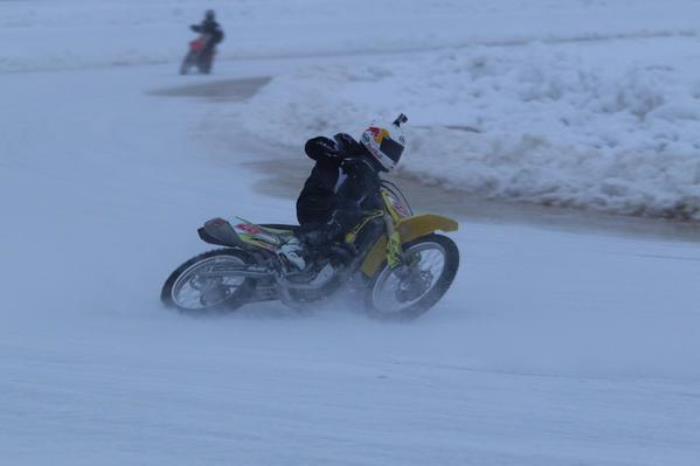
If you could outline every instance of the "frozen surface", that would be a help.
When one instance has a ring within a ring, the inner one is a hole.
[[[164,311],[157,302],[158,288],[170,269],[183,259],[205,248],[195,240],[194,227],[210,216],[233,213],[257,219],[291,221],[292,203],[252,195],[251,174],[238,164],[257,157],[241,148],[233,161],[206,150],[207,122],[219,114],[217,102],[148,95],[144,91],[181,84],[169,75],[170,67],[141,69],[3,76],[1,85],[19,102],[30,102],[2,123],[12,136],[2,159],[0,198],[13,227],[1,230],[3,306],[0,318],[0,449],[11,464],[306,464],[500,464],[693,465],[698,457],[700,389],[696,284],[700,276],[700,257],[694,244],[552,232],[524,227],[465,223],[458,236],[464,264],[453,290],[434,312],[410,326],[379,325],[354,314],[343,303],[310,316],[295,316],[276,306],[257,306],[241,316],[210,320],[187,319]],[[63,97],[79,85],[82,94],[65,113]]]
[[[187,21],[200,2],[95,2],[92,10],[80,2],[0,2],[3,41],[41,30],[56,41],[51,44],[26,43],[23,66],[39,63],[32,73],[0,73],[0,209],[4,220],[0,235],[0,446],[3,465],[116,465],[133,464],[388,465],[696,465],[700,452],[700,315],[697,300],[700,260],[697,243],[640,239],[464,221],[456,238],[462,254],[462,267],[453,289],[435,310],[411,325],[380,325],[354,313],[346,302],[301,317],[275,305],[256,306],[239,315],[209,320],[185,318],[165,311],[157,300],[162,281],[179,262],[207,248],[196,239],[195,228],[208,217],[235,214],[263,221],[293,221],[293,200],[262,197],[253,188],[259,176],[244,164],[277,157],[268,143],[276,143],[285,155],[293,142],[299,153],[306,135],[344,125],[340,118],[298,132],[297,139],[250,139],[250,135],[289,135],[266,132],[279,119],[298,125],[285,110],[288,100],[266,110],[270,122],[258,117],[271,95],[298,92],[301,73],[318,66],[317,90],[334,89],[366,95],[346,79],[346,71],[369,73],[362,63],[378,55],[327,59],[327,68],[314,58],[224,62],[212,78],[174,76],[176,64],[109,67],[118,50],[107,43],[103,55],[76,52],[76,62],[102,68],[38,72],[62,64],[60,50],[69,50],[79,17],[87,27],[105,27],[104,18],[114,18],[113,38],[123,37],[126,18],[137,25],[133,36],[150,45],[143,33],[170,21],[158,9],[180,7]],[[464,78],[471,53],[495,53],[491,80],[509,88],[500,104],[482,98],[484,106],[505,104],[511,119],[527,107],[506,97],[520,88],[505,69],[524,67],[517,51],[493,47],[456,52],[455,73]],[[444,87],[435,89],[437,106],[414,116],[418,140],[437,126],[479,123],[440,112]],[[690,16],[664,14],[650,2],[637,2],[645,13],[632,18],[629,29],[669,30]],[[580,54],[584,70],[600,56],[600,80],[626,69],[630,63],[607,67],[607,52],[569,44],[563,47],[564,78],[573,55]],[[626,2],[538,2],[571,19],[583,8],[622,7]],[[537,8],[493,1],[493,12],[533,18],[519,27],[539,30]],[[413,53],[417,62],[448,70],[452,52]],[[359,110],[394,111],[388,95],[372,90],[373,99],[360,99]],[[673,92],[683,92],[686,73],[658,71],[657,79],[671,79]],[[442,179],[444,173],[427,173],[420,148],[406,169]],[[647,43],[650,55],[661,56],[660,48],[692,38],[665,38]],[[426,15],[453,14],[456,2],[436,2]],[[602,126],[625,122],[582,108]],[[583,145],[597,136],[563,132],[562,137]],[[612,31],[628,32],[615,18],[595,23]],[[582,97],[566,79],[564,104]],[[551,64],[540,47],[518,49]],[[407,91],[380,73],[376,85]],[[324,1],[308,21],[330,18]],[[284,20],[301,29],[303,10]],[[250,14],[261,15],[280,3],[270,2]],[[423,72],[413,69],[406,79],[418,83]],[[245,113],[260,126],[240,124]],[[633,125],[628,127],[643,139],[648,133]],[[263,30],[247,40],[268,40]],[[404,58],[393,56],[401,70],[408,66]],[[482,1],[473,14],[488,14]],[[211,90],[226,89],[224,98]],[[496,118],[494,107],[484,117]]]

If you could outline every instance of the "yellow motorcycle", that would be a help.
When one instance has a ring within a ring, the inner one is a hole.
[[[434,214],[415,215],[406,198],[395,184],[383,179],[381,190],[384,206],[382,210],[366,212],[362,221],[344,236],[344,240],[319,251],[309,251],[309,264],[302,272],[293,267],[278,250],[293,237],[299,226],[270,224],[255,224],[241,219],[235,224],[221,218],[210,219],[198,231],[200,238],[207,243],[225,247],[196,256],[184,263],[173,272],[162,287],[161,300],[167,306],[189,313],[229,312],[249,303],[276,300],[295,308],[303,308],[326,300],[344,290],[363,304],[368,315],[382,320],[408,320],[422,315],[440,300],[452,284],[459,266],[459,250],[450,238],[435,232],[452,232],[458,230],[458,223],[451,219]]]

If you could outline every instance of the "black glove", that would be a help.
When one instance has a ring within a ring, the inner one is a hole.
[[[337,133],[334,137],[335,144],[339,152],[345,152],[351,149],[357,142],[349,135],[345,133]]]
[[[336,159],[340,157],[340,152],[336,143],[331,139],[324,137],[316,137],[306,142],[305,151],[308,156],[314,160],[331,159]]]
[[[345,133],[339,133],[334,136],[334,139],[341,153],[343,158],[356,156],[360,156],[365,155],[367,151],[361,143],[356,140],[351,136]]]

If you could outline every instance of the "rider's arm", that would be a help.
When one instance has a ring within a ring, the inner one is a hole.
[[[223,31],[218,23],[214,21],[205,21],[200,27],[200,32],[211,35],[216,44],[223,40],[224,35]]]
[[[346,232],[364,216],[361,204],[367,197],[380,190],[380,179],[373,167],[363,157],[351,157],[343,161],[342,168],[344,177],[337,189],[336,206],[332,221],[332,231],[339,233]]]
[[[326,162],[333,161],[340,164],[341,154],[335,141],[325,137],[317,137],[307,141],[305,148],[305,153],[312,159],[318,162]]]
[[[306,154],[311,158],[318,161],[324,159],[332,159],[338,161],[348,157],[354,157],[364,155],[364,149],[362,145],[349,135],[344,133],[338,133],[332,139],[325,137],[317,137],[307,141],[305,149]]]
[[[337,195],[339,208],[347,209],[358,208],[360,203],[369,195],[379,189],[379,178],[376,172],[367,161],[360,157],[350,157],[343,161],[342,168],[344,179],[337,189]]]
[[[364,153],[364,147],[351,136],[345,133],[338,133],[333,138],[336,146],[339,152],[343,154],[344,157],[351,157],[360,156]]]

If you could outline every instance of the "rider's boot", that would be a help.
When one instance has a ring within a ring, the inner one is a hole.
[[[291,239],[279,248],[278,253],[281,256],[285,257],[289,263],[290,263],[300,271],[306,269],[306,262],[303,256],[303,252],[304,248],[297,237]]]

